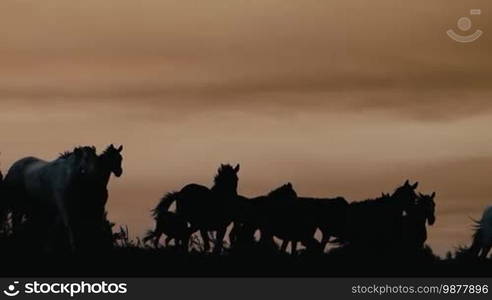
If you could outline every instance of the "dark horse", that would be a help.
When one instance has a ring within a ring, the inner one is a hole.
[[[346,220],[349,204],[343,197],[329,198],[316,198],[298,197],[298,206],[302,208],[298,211],[304,213],[306,218],[311,218],[315,223],[317,227],[322,233],[321,249],[324,250],[331,237],[340,238],[342,237],[345,230]],[[282,247],[284,250],[287,246],[287,241],[285,240]]]
[[[288,241],[292,241],[292,254],[295,254],[298,242],[301,242],[307,249],[319,249],[319,243],[313,238],[317,228],[316,220],[310,215],[313,211],[310,206],[306,205],[298,200],[297,194],[290,183],[289,183],[277,189],[265,196],[249,199],[242,196],[239,201],[240,205],[237,206],[235,217],[235,226],[231,235],[231,241],[237,240],[237,232],[249,234],[251,239],[251,235],[259,228],[261,235],[261,242],[264,244],[272,244],[274,236],[283,240],[285,246]]]
[[[112,244],[112,233],[107,221],[105,208],[108,198],[108,191],[107,186],[112,173],[118,178],[123,174],[122,164],[123,158],[121,154],[123,146],[117,148],[112,144],[106,148],[104,152],[97,157],[96,169],[94,176],[81,178],[77,179],[76,186],[73,190],[72,200],[69,207],[74,229],[75,241],[79,250],[98,250],[102,248],[110,248]]]
[[[176,214],[182,216],[190,223],[192,232],[199,230],[204,242],[204,251],[210,250],[208,231],[217,231],[216,244],[214,250],[216,252],[221,252],[223,241],[228,226],[232,223],[232,211],[237,199],[238,174],[240,166],[233,167],[229,165],[221,165],[214,180],[214,186],[210,189],[204,186],[196,184],[190,184],[184,187],[178,192],[169,193],[164,197],[153,211],[153,216],[158,221],[161,213],[168,211],[172,203],[176,202]]]
[[[168,246],[171,240],[175,240],[175,245],[181,248],[186,251],[188,249],[190,237],[193,233],[191,228],[186,220],[181,216],[173,212],[167,211],[161,211],[158,218],[156,220],[155,229],[149,231],[143,240],[144,243],[153,240],[153,244],[155,248],[158,248],[160,239],[163,234],[166,234],[165,244],[163,245]]]
[[[72,220],[69,210],[74,188],[79,180],[94,176],[97,158],[94,147],[78,147],[72,152],[65,152],[56,160],[49,162],[33,157],[28,157],[20,160],[13,164],[7,173],[4,183],[7,194],[7,202],[12,218],[12,229],[14,234],[27,228],[33,238],[38,239],[39,244],[46,250],[68,246],[71,250],[75,249]],[[2,216],[7,217],[8,213]]]
[[[419,183],[411,185],[408,180],[403,185],[396,189],[392,196],[384,195],[380,198],[351,203],[348,210],[346,231],[343,239],[351,245],[365,249],[366,247],[379,248],[385,248],[393,245],[400,239],[402,234],[403,218],[404,213],[416,203],[417,196],[415,190]]]
[[[295,201],[297,197],[297,194],[293,188],[291,183],[287,183],[265,195],[252,198],[248,198],[243,196],[238,196],[233,211],[233,215],[234,225],[230,233],[229,237],[232,247],[241,246],[253,243],[255,239],[254,235],[259,229],[262,233],[261,240],[263,242],[273,243],[272,237],[267,238],[264,232],[268,230],[270,212],[267,211],[267,206],[271,206],[274,203],[279,203],[284,201],[291,202]]]
[[[419,194],[415,204],[410,206],[406,211],[406,213],[403,218],[403,233],[402,235],[404,250],[414,251],[422,249],[427,238],[427,231],[426,224],[431,225],[432,226],[435,222],[435,204],[434,199],[436,194],[435,192],[430,195]]]

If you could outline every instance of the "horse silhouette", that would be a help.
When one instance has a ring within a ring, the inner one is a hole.
[[[4,180],[5,187],[8,193],[9,206],[12,216],[12,227],[15,234],[25,218],[31,227],[34,231],[33,236],[38,237],[44,249],[49,251],[64,239],[72,251],[75,247],[74,238],[69,211],[70,196],[77,180],[81,178],[93,176],[96,168],[97,156],[94,147],[77,147],[71,152],[65,152],[56,160],[49,162],[33,157],[24,158],[14,163],[9,170]],[[61,236],[56,235],[61,229]]]
[[[121,154],[123,146],[117,148],[111,143],[97,158],[96,168],[93,176],[79,177],[76,181],[73,188],[69,208],[69,212],[74,230],[75,240],[78,250],[84,251],[88,250],[92,251],[96,251],[102,248],[110,248],[112,245],[111,230],[107,228],[108,224],[105,207],[109,196],[107,187],[112,173],[117,177],[121,176],[123,172],[122,165],[123,158]]]
[[[346,230],[343,237],[344,242],[348,243],[353,246],[360,247],[361,249],[369,247],[387,247],[396,243],[400,238],[402,233],[403,219],[402,219],[404,212],[414,205],[417,198],[415,190],[418,186],[418,183],[411,185],[408,180],[396,190],[391,196],[387,195],[374,199],[350,203],[348,210]]]
[[[237,199],[238,174],[240,166],[233,167],[230,165],[221,165],[215,178],[213,187],[210,189],[204,186],[196,184],[190,184],[185,186],[178,192],[169,193],[164,197],[153,211],[154,218],[158,220],[161,213],[168,211],[172,203],[176,202],[176,213],[186,219],[191,225],[192,231],[195,232],[199,230],[204,242],[204,251],[210,250],[210,243],[208,231],[217,231],[217,242],[214,248],[214,252],[221,252],[223,241],[228,227],[232,221],[232,212],[234,204]]]
[[[314,237],[317,227],[316,221],[309,213],[313,211],[310,207],[300,202],[297,198],[297,194],[293,188],[292,184],[288,183],[264,196],[250,199],[241,196],[235,216],[235,226],[233,230],[231,240],[235,241],[237,232],[242,232],[250,235],[255,232],[254,228],[260,230],[262,244],[267,245],[273,245],[273,237],[283,239],[285,248],[287,243],[292,242],[292,254],[296,253],[297,246],[299,242],[309,249],[317,249],[321,247]],[[249,240],[253,239],[249,236]]]
[[[270,192],[266,195],[252,198],[248,198],[243,196],[238,196],[233,211],[234,225],[229,235],[229,239],[233,247],[239,245],[250,244],[255,241],[254,235],[256,231],[260,230],[262,243],[267,244],[273,244],[273,236],[267,237],[265,233],[269,230],[269,226],[271,214],[268,210],[273,203],[279,203],[284,201],[291,202],[297,198],[297,194],[293,188],[291,183],[287,183]]]
[[[471,246],[469,250],[469,253],[482,259],[486,258],[492,247],[492,206],[488,206],[484,211],[482,217],[479,221],[475,221],[475,231],[473,235],[473,241]]]
[[[159,242],[162,235],[165,234],[166,236],[165,242],[165,246],[169,245],[170,241],[175,240],[176,245],[186,250],[188,249],[190,237],[193,232],[186,219],[179,215],[173,212],[167,211],[162,211],[157,215],[155,221],[156,223],[154,231],[150,230],[144,238],[143,241],[145,243],[153,239],[153,244],[155,248],[158,248]]]
[[[327,244],[330,240],[331,237],[337,238],[341,238],[345,230],[346,221],[349,204],[343,197],[329,198],[316,198],[298,197],[299,205],[303,207],[303,211],[306,213],[306,217],[312,218],[322,234],[321,248],[325,249]],[[287,244],[282,247],[286,248]]]
[[[407,251],[416,251],[422,249],[427,238],[427,231],[426,224],[433,226],[436,220],[435,213],[435,203],[434,201],[436,194],[435,192],[430,195],[419,194],[415,204],[408,207],[403,218],[403,229],[402,233],[403,245]]]

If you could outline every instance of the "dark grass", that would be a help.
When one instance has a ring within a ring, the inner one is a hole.
[[[417,253],[391,253],[383,251],[361,251],[345,248],[334,249],[324,254],[301,252],[295,256],[271,250],[266,250],[258,247],[239,251],[226,251],[220,255],[195,251],[185,252],[174,247],[155,249],[130,245],[117,247],[112,250],[84,254],[60,255],[34,255],[28,251],[4,253],[0,276],[31,277],[492,277],[492,260],[480,260],[468,257],[460,250],[444,259],[435,256],[429,247]]]

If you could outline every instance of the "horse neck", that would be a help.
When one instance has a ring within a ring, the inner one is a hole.
[[[214,185],[211,190],[214,193],[224,196],[237,196],[237,190],[234,189],[234,188],[218,185]]]
[[[416,225],[419,226],[425,226],[427,220],[427,216],[425,212],[421,208],[417,207],[415,207],[407,211],[408,215],[408,217],[411,221],[411,223]]]
[[[102,171],[100,175],[100,181],[101,185],[107,186],[108,185],[111,173],[110,171],[104,170],[106,171]]]
[[[101,165],[100,169],[98,173],[98,180],[100,180],[100,183],[106,186],[109,182],[110,177],[111,175],[111,171],[109,166],[104,156],[100,158],[101,160]]]

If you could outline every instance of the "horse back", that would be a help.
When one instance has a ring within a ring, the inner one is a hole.
[[[9,169],[5,178],[5,184],[13,187],[20,186],[24,186],[26,177],[32,172],[41,168],[46,164],[46,162],[37,158],[33,157],[28,157],[21,159],[14,163]]]
[[[196,184],[189,184],[187,185],[181,189],[180,194],[184,195],[188,195],[208,193],[210,192],[210,189],[209,188],[202,185]]]

